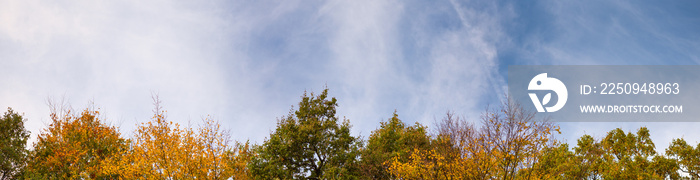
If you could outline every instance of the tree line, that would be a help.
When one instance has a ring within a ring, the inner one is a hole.
[[[100,116],[99,110],[88,108],[78,112],[59,106],[52,106],[49,125],[41,131],[31,147],[25,147],[30,133],[24,126],[25,119],[11,108],[0,118],[0,179],[700,179],[700,144],[694,147],[681,138],[673,140],[664,153],[656,151],[647,128],[642,127],[636,132],[625,132],[618,127],[599,139],[586,134],[579,138],[575,146],[560,142],[553,136],[560,133],[559,127],[554,123],[539,119],[515,102],[505,101],[497,108],[485,110],[478,122],[473,123],[450,112],[441,119],[436,121],[432,130],[420,123],[406,124],[396,112],[366,138],[352,136],[350,120],[336,116],[337,99],[328,95],[328,88],[318,94],[304,92],[297,107],[277,120],[277,126],[261,144],[232,141],[229,132],[208,116],[196,127],[183,126],[168,120],[167,113],[160,105],[158,98],[154,98],[154,114],[150,121],[138,124],[131,137],[127,138]]]

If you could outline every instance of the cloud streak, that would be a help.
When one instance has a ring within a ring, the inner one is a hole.
[[[13,108],[25,114],[29,121],[27,125],[35,138],[48,119],[47,97],[67,97],[76,109],[92,99],[101,107],[107,119],[119,125],[127,136],[137,124],[151,118],[151,92],[159,93],[171,120],[182,124],[195,123],[209,113],[232,131],[233,138],[260,143],[276,125],[276,119],[287,114],[305,90],[319,92],[326,84],[330,89],[330,95],[339,98],[338,114],[352,120],[354,134],[366,136],[396,109],[403,120],[429,125],[450,109],[475,121],[487,105],[497,105],[505,91],[505,69],[512,64],[698,64],[698,34],[688,30],[698,26],[691,14],[667,11],[650,5],[619,2],[607,5],[564,2],[523,4],[517,1],[479,2],[447,1],[430,2],[414,1],[218,1],[198,2],[176,1],[62,2],[1,1],[0,12],[0,83],[0,106]],[[576,139],[583,131],[579,126],[597,126],[585,132],[601,133],[622,125],[613,123],[591,124],[565,124],[572,133],[563,138]],[[660,126],[651,133],[672,134],[669,127]],[[623,125],[631,129],[646,124]],[[692,134],[690,129],[681,134]]]
[[[697,65],[700,48],[697,43],[700,38],[696,32],[689,32],[698,28],[698,21],[695,14],[686,7],[695,6],[685,2],[663,3],[648,2],[639,3],[599,1],[594,3],[588,2],[537,2],[527,6],[514,3],[517,16],[514,20],[522,23],[515,25],[507,25],[509,35],[513,41],[511,46],[500,49],[503,54],[512,54],[499,60],[513,64],[573,65],[627,65],[632,64],[655,65]],[[607,132],[615,128],[635,132],[640,127],[644,126],[648,127],[660,153],[666,148],[673,138],[684,138],[689,142],[698,142],[700,135],[689,127],[697,127],[700,123],[688,123],[684,122],[672,123],[612,122],[604,123],[582,122],[580,123],[562,123],[562,138],[571,144],[575,144],[577,138],[584,134],[591,134],[599,138],[604,137]]]

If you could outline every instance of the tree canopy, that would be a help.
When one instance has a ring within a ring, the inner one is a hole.
[[[297,110],[278,120],[277,128],[271,133],[269,138],[260,146],[255,147],[256,156],[250,164],[250,168],[255,178],[270,179],[276,178],[281,179],[343,179],[355,177],[353,168],[358,156],[358,139],[350,135],[350,120],[344,119],[341,123],[336,115],[337,98],[328,98],[328,90],[324,89],[318,96],[304,94]]]
[[[0,179],[510,179],[700,179],[700,144],[693,146],[682,138],[674,139],[664,151],[657,150],[648,128],[641,127],[632,133],[619,128],[614,129],[599,137],[584,135],[577,139],[576,145],[560,142],[554,135],[561,133],[559,127],[546,119],[537,119],[534,112],[527,111],[516,102],[506,101],[498,107],[484,111],[480,119],[473,121],[449,112],[431,126],[411,122],[411,117],[400,118],[396,109],[391,117],[378,123],[378,127],[365,138],[352,135],[350,120],[337,116],[338,100],[328,95],[328,88],[319,93],[304,93],[298,105],[287,114],[279,118],[275,127],[261,144],[231,141],[230,132],[210,116],[206,116],[195,126],[183,126],[170,120],[159,99],[155,95],[153,116],[147,121],[139,124],[127,138],[94,108],[87,108],[77,113],[66,106],[52,108],[48,126],[40,131],[36,140],[29,149],[25,147],[30,133],[24,127],[25,119],[11,108],[0,118]]]
[[[361,150],[361,160],[359,164],[359,169],[363,179],[389,179],[394,178],[388,170],[390,164],[384,163],[396,157],[398,161],[404,162],[407,161],[413,149],[428,150],[430,146],[430,138],[427,132],[427,127],[417,123],[412,126],[408,126],[398,118],[398,114],[394,112],[393,117],[384,122],[380,122],[380,128],[372,132],[367,141],[367,145]]]
[[[34,178],[49,179],[83,179],[88,178],[92,179],[97,178],[102,179],[112,177],[112,175],[101,172],[103,161],[116,155],[124,149],[128,147],[128,141],[120,137],[120,133],[117,128],[108,125],[99,118],[99,111],[89,109],[85,109],[81,114],[75,114],[68,110],[62,115],[57,112],[51,113],[52,124],[39,135],[31,153],[31,157],[28,161],[27,172],[27,176]]]
[[[24,125],[25,119],[10,108],[9,108],[0,119],[0,180],[11,179],[15,179],[22,173],[20,172],[24,167],[27,155],[27,151],[25,148],[30,132],[25,129]]]

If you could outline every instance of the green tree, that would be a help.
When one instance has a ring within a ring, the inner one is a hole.
[[[309,97],[305,92],[297,110],[278,120],[277,128],[261,146],[256,147],[256,156],[250,164],[250,170],[254,178],[259,179],[337,179],[352,178],[355,174],[353,169],[357,160],[359,141],[354,137],[350,135],[350,127],[349,120],[345,119],[340,125],[336,116],[337,99],[333,98],[328,99],[328,88],[316,97],[312,92]]]
[[[25,165],[25,160],[27,153],[25,148],[27,139],[28,139],[30,132],[24,128],[24,121],[26,121],[23,117],[15,112],[10,108],[9,108],[0,119],[0,180],[9,179],[15,179],[21,172]]]
[[[700,143],[694,148],[686,143],[686,141],[682,139],[674,139],[669,147],[666,151],[667,156],[668,156],[680,165],[680,170],[685,173],[686,173],[693,179],[700,179]]]
[[[361,152],[361,160],[359,163],[359,169],[364,179],[391,179],[392,177],[388,171],[389,165],[388,161],[397,156],[403,162],[407,161],[411,153],[415,149],[428,150],[430,147],[430,138],[427,134],[426,127],[418,123],[412,126],[408,126],[398,118],[397,112],[394,112],[393,117],[389,119],[385,122],[381,122],[380,128],[372,132],[368,140],[368,144]]]
[[[561,179],[663,179],[667,178],[674,179],[680,179],[677,162],[673,159],[657,155],[654,149],[654,143],[651,141],[648,128],[643,127],[638,130],[636,134],[630,133],[626,133],[618,128],[611,131],[602,139],[598,141],[589,135],[585,135],[578,139],[577,147],[573,148],[574,152],[570,152],[565,143],[556,149],[547,151],[541,156],[537,166],[541,169],[536,169],[538,177],[542,179],[551,179],[555,177]]]
[[[578,179],[598,179],[602,178],[602,171],[606,170],[603,166],[603,156],[604,152],[601,146],[600,142],[596,141],[592,136],[588,135],[584,135],[577,140],[577,145],[574,149],[575,156],[573,161],[569,161],[574,164],[573,168],[569,171],[568,176]]]
[[[637,131],[636,135],[631,133],[626,133],[622,130],[618,128],[609,132],[606,137],[601,140],[601,146],[605,152],[603,156],[605,167],[603,178],[624,179],[642,179],[661,178],[652,170],[650,158],[653,158],[656,153],[654,144],[650,138],[649,131],[646,127],[642,127]]]
[[[531,176],[534,179],[585,179],[583,178],[576,178],[571,176],[570,172],[580,166],[576,164],[572,163],[574,156],[573,152],[569,151],[568,144],[564,143],[554,147],[548,147],[543,150],[544,151],[540,157],[538,162],[533,165]]]
[[[669,158],[659,155],[658,155],[653,158],[651,163],[651,167],[653,167],[654,172],[656,175],[666,179],[681,179],[681,177],[679,171],[679,165],[676,159]],[[699,156],[695,156],[696,160]],[[697,175],[694,179],[698,179]]]

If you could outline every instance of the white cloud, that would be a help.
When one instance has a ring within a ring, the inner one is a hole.
[[[123,134],[130,134],[136,123],[148,120],[151,116],[151,92],[159,93],[171,120],[184,124],[190,119],[195,125],[201,117],[210,114],[231,130],[234,138],[260,143],[276,125],[276,118],[287,114],[291,105],[296,105],[304,89],[319,92],[325,83],[329,86],[331,95],[339,99],[338,115],[348,117],[354,126],[353,131],[366,136],[396,109],[403,120],[431,125],[433,118],[441,118],[446,110],[453,110],[475,121],[488,103],[495,104],[505,90],[505,83],[498,71],[503,64],[499,60],[502,46],[519,46],[500,26],[510,23],[518,13],[508,4],[451,1],[430,3],[398,1],[322,1],[246,2],[212,1],[208,2],[138,1],[106,2],[79,1],[65,2],[2,1],[0,8],[0,95],[0,107],[11,107],[25,114],[29,120],[27,124],[34,137],[48,120],[47,97],[67,97],[77,110],[92,99],[110,121],[121,125]],[[546,7],[556,16],[552,38],[534,36],[522,43],[529,48],[517,49],[518,55],[531,64],[601,64],[600,58],[611,57],[616,59],[610,63],[625,63],[630,57],[579,42],[591,38],[610,38],[621,40],[638,36],[620,21],[614,21],[604,34],[617,37],[590,37],[601,25],[586,16],[564,16],[576,5],[557,4]],[[584,132],[602,135],[613,128],[623,126],[632,131],[642,125],[649,125],[657,145],[678,136],[697,137],[688,122],[678,131],[678,124],[630,123],[623,125],[614,123],[586,124],[566,123],[571,132],[563,136],[573,142]],[[651,31],[668,46],[677,47],[691,59],[697,60],[697,41],[685,40],[662,31]],[[629,46],[627,55],[646,50],[644,46]],[[607,41],[602,47],[615,47],[614,41]],[[643,13],[633,13],[638,22]]]
[[[429,38],[430,55],[429,60],[431,66],[426,80],[420,85],[423,89],[422,94],[416,95],[420,103],[414,108],[418,109],[423,108],[427,109],[422,115],[423,124],[430,124],[433,118],[441,118],[445,111],[450,110],[465,114],[468,119],[477,120],[489,101],[494,99],[489,97],[497,97],[502,98],[505,92],[503,78],[498,75],[498,53],[497,46],[503,39],[501,32],[500,25],[502,18],[508,18],[508,9],[500,9],[493,4],[480,5],[474,4],[461,4],[451,0],[452,8],[460,22],[459,28]],[[480,7],[478,11],[474,6]],[[499,11],[501,14],[494,13]]]
[[[221,51],[227,50],[227,43],[224,38],[236,33],[229,31],[234,24],[228,24],[222,11],[217,11],[218,7],[204,4],[170,4],[151,2],[130,2],[125,4],[105,2],[38,3],[31,1],[6,2],[0,9],[0,34],[2,46],[13,47],[14,52],[4,52],[0,54],[4,71],[0,72],[4,89],[0,94],[2,106],[11,107],[25,114],[29,121],[27,125],[34,139],[43,126],[42,121],[48,122],[48,109],[44,103],[47,98],[65,96],[78,111],[90,100],[94,100],[97,105],[107,112],[110,120],[116,124],[122,124],[123,133],[129,135],[136,121],[148,120],[152,108],[150,97],[151,92],[159,93],[165,104],[174,120],[185,124],[188,117],[196,120],[207,113],[223,113],[228,84],[224,82],[225,69],[221,67],[223,57]]]
[[[434,9],[416,4],[407,4],[401,1],[353,1],[351,2],[328,2],[320,10],[319,15],[326,26],[330,26],[330,44],[332,54],[329,58],[329,71],[325,71],[330,77],[321,79],[329,83],[331,94],[337,94],[340,101],[339,114],[348,117],[355,126],[355,132],[360,131],[365,137],[379,125],[379,121],[385,120],[391,116],[391,111],[397,108],[400,118],[410,122],[417,121],[427,125],[431,124],[434,118],[441,118],[448,109],[466,114],[471,118],[478,118],[480,113],[484,108],[484,97],[493,96],[494,90],[501,95],[504,91],[502,79],[496,75],[498,66],[496,44],[500,37],[497,17],[485,18],[488,14],[456,4],[443,4],[443,9]],[[444,21],[436,15],[458,20],[455,28],[446,30],[432,25]],[[407,55],[412,50],[422,51],[415,56]],[[324,77],[323,73],[316,75],[320,77]],[[419,12],[415,9],[426,10]]]
[[[401,93],[400,87],[406,87],[409,82],[400,72],[403,57],[400,50],[398,31],[398,26],[403,14],[403,4],[399,1],[335,1],[324,4],[320,9],[318,15],[323,25],[328,27],[330,53],[325,71],[316,75],[318,80],[328,83],[331,93],[336,95],[339,100],[338,114],[347,117],[356,126],[353,130],[357,133],[361,132],[366,136],[383,118],[391,115],[393,108],[392,103],[383,101],[394,93]]]
[[[502,80],[495,75],[498,64],[495,43],[500,37],[497,17],[490,17],[496,10],[489,4],[490,12],[481,12],[459,3],[435,5],[436,10],[400,1],[331,1],[319,3],[288,1],[279,4],[262,2],[230,2],[226,1],[198,2],[150,1],[44,3],[29,1],[3,2],[0,8],[0,47],[1,64],[6,70],[0,72],[5,89],[0,92],[2,106],[8,106],[25,113],[29,121],[27,125],[35,137],[48,118],[48,109],[44,103],[47,97],[59,98],[64,96],[78,109],[92,99],[110,121],[121,126],[123,133],[129,135],[137,122],[147,121],[151,116],[151,92],[159,93],[171,120],[183,124],[194,123],[207,114],[211,114],[232,130],[233,137],[260,143],[275,126],[275,118],[286,115],[291,105],[296,105],[303,90],[319,91],[327,83],[333,95],[340,100],[339,115],[348,117],[355,126],[354,131],[366,136],[396,108],[403,119],[428,124],[448,110],[467,112],[475,118],[482,109],[483,96],[504,90]],[[458,22],[444,24],[455,28],[432,27],[443,23],[443,17]],[[428,10],[407,13],[406,7]]]

